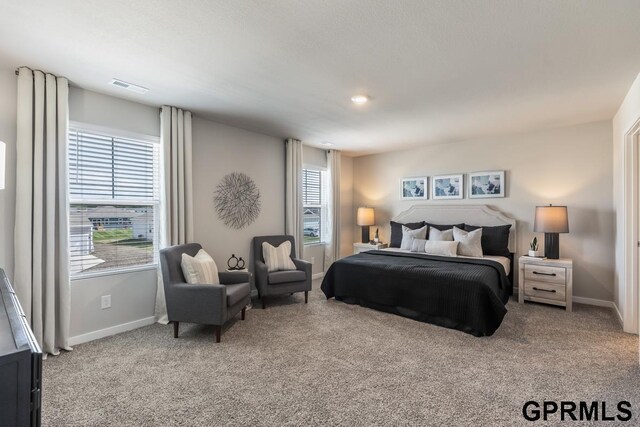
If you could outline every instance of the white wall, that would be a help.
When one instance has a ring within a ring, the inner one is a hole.
[[[195,239],[213,256],[219,270],[225,270],[228,258],[233,254],[246,260],[249,267],[251,239],[255,236],[284,234],[285,145],[282,139],[267,136],[205,120],[196,116],[193,120],[193,154],[194,222]],[[247,227],[240,230],[233,229],[225,225],[216,214],[213,201],[215,189],[223,177],[232,172],[242,172],[251,177],[259,187],[261,198],[261,211],[258,219]]]
[[[637,152],[634,146],[627,141],[627,134],[640,119],[640,74],[631,87],[613,120],[613,190],[616,219],[615,248],[615,302],[624,320],[624,328],[626,332],[638,332],[637,320],[633,318],[630,306],[632,295],[627,295],[626,290],[628,282],[632,280],[631,273],[638,261],[630,258],[632,250],[625,251],[629,246],[635,244],[636,236],[632,236],[632,201],[638,195],[633,193],[638,183],[631,181],[639,179],[630,175]]]
[[[17,80],[13,69],[0,69],[0,141],[4,142],[6,148],[5,171],[5,189],[0,191],[0,231],[2,238],[0,244],[0,268],[4,269],[11,281],[13,277],[13,267],[14,259],[13,252],[15,208],[16,142]]]
[[[563,234],[560,238],[561,256],[574,258],[574,295],[583,297],[612,301],[614,294],[613,280],[614,260],[614,218],[612,194],[612,124],[608,121],[594,123],[543,131],[460,142],[426,146],[410,150],[354,158],[353,165],[354,193],[353,206],[369,205],[376,207],[376,219],[383,241],[389,240],[389,219],[400,212],[409,208],[413,202],[399,200],[399,181],[402,177],[460,173],[488,170],[506,170],[506,199],[465,199],[448,203],[488,204],[518,220],[518,254],[524,254],[533,235],[533,218],[536,205],[552,204],[566,204],[569,210],[570,234]],[[429,200],[422,203],[443,203]]]

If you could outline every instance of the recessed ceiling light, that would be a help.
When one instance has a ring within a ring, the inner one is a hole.
[[[320,143],[322,145],[327,146],[331,146],[335,145],[331,142],[327,141],[324,141]]]
[[[118,79],[113,78],[109,83],[110,84],[117,87],[124,89],[126,89],[139,94],[146,94],[149,90],[150,89],[144,87],[123,81],[119,79]]]
[[[368,102],[370,98],[366,95],[355,95],[351,97],[351,101],[356,104],[364,104]]]

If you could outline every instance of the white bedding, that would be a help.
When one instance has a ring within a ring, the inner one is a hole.
[[[463,258],[486,259],[493,260],[499,262],[504,267],[506,275],[509,275],[510,271],[510,262],[509,258],[501,256],[491,256],[487,255],[483,257],[468,257],[459,255],[458,257]],[[398,248],[384,248],[383,251],[398,252],[408,253],[412,253],[411,251]],[[437,254],[432,256],[438,256]]]

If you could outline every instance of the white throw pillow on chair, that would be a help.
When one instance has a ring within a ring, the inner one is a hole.
[[[212,258],[204,249],[200,249],[194,258],[186,253],[182,253],[181,267],[187,283],[192,284],[220,284],[218,270],[214,260]]]
[[[291,242],[288,240],[276,247],[266,242],[262,242],[263,257],[268,268],[268,272],[288,270],[297,270],[296,266],[290,258],[291,252]]]

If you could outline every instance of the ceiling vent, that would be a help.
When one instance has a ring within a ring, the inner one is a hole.
[[[113,86],[129,90],[136,93],[141,94],[145,94],[150,90],[146,88],[141,86],[130,83],[117,79],[112,79],[110,83]]]

